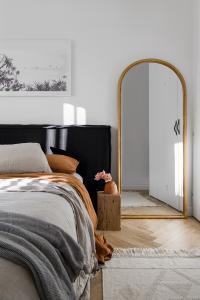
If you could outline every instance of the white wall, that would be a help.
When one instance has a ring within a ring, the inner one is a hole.
[[[200,19],[199,21],[200,15],[200,4],[198,0],[196,0],[194,8],[194,51],[193,55],[194,63],[194,74],[193,72],[194,80],[194,108],[193,106],[194,112],[194,122],[193,153],[193,213],[196,218],[200,221],[200,52],[199,54],[200,48]]]
[[[148,57],[157,57],[171,62],[181,70],[187,82],[189,97],[189,105],[191,104],[192,90],[192,9],[191,0],[102,0],[16,0],[0,0],[0,38],[69,38],[73,41],[72,82],[72,90],[73,96],[68,98],[0,98],[0,123],[63,123],[63,104],[68,103],[85,108],[87,113],[87,123],[94,124],[109,124],[114,127],[113,144],[113,171],[115,174],[117,165],[116,156],[116,144],[117,108],[116,101],[117,81],[122,70],[130,63],[138,59]]]
[[[149,63],[141,64],[129,70],[124,79],[122,85],[122,189],[139,189],[148,190],[149,186]]]

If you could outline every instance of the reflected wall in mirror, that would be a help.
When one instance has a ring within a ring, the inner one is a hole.
[[[127,217],[170,217],[174,218],[185,217],[187,213],[186,188],[186,173],[185,169],[186,159],[185,151],[186,145],[186,87],[184,79],[180,72],[172,65],[164,61],[153,59],[146,59],[134,63],[126,68],[120,77],[118,89],[119,93],[119,150],[119,188],[121,192],[122,204],[122,216]]]

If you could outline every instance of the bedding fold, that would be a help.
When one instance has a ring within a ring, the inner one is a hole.
[[[53,173],[49,174],[39,173],[29,173],[25,174],[0,174],[0,179],[4,179],[3,181],[5,187],[1,186],[1,190],[5,189],[7,191],[14,191],[18,189],[22,191],[24,188],[24,191],[31,191],[31,189],[35,190],[59,194],[60,195],[69,200],[71,198],[70,203],[74,209],[74,213],[78,214],[76,220],[81,223],[78,225],[81,227],[83,223],[83,220],[81,220],[80,209],[81,208],[77,209],[77,205],[75,197],[73,192],[71,190],[71,195],[69,189],[65,186],[71,186],[77,193],[81,199],[87,211],[93,226],[93,233],[90,234],[93,235],[96,229],[97,225],[97,216],[88,192],[85,187],[78,179],[73,176],[61,173]],[[103,263],[111,258],[113,250],[112,246],[108,244],[103,236],[95,233],[95,237],[96,251],[96,255],[99,263]],[[16,183],[19,178],[24,179],[24,183]],[[79,236],[79,240],[84,239],[84,236]],[[84,220],[84,222],[88,223],[88,220]],[[4,180],[7,179],[7,184]],[[81,229],[77,232],[80,233]],[[89,263],[88,266],[89,269]]]
[[[40,299],[57,300],[61,300],[68,299],[72,300],[76,298],[72,283],[84,268],[84,258],[83,251],[81,248],[68,234],[58,227],[52,224],[36,219],[19,214],[0,212],[0,257],[7,259],[24,267],[30,271],[33,277]]]

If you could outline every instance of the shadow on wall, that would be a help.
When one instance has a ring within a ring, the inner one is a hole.
[[[86,111],[85,108],[79,106],[71,105],[73,104],[64,103],[63,106],[63,125],[86,125],[87,121],[86,115]]]

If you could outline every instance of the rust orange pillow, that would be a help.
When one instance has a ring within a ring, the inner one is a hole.
[[[53,172],[65,173],[70,174],[76,172],[77,167],[79,163],[77,160],[69,156],[56,154],[47,154],[46,156],[50,167]]]

